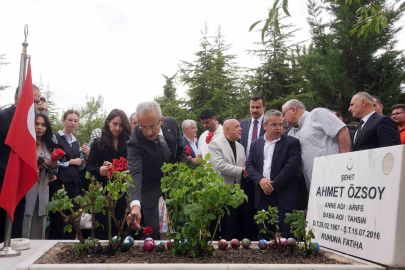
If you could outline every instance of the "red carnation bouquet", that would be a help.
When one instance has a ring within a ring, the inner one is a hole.
[[[107,178],[110,179],[112,178],[114,171],[123,172],[127,170],[128,170],[128,161],[124,157],[120,157],[120,159],[113,159],[113,163],[112,166],[108,167],[108,171]]]
[[[208,144],[212,141],[214,134],[215,133],[209,133],[207,136],[205,142],[206,140],[206,144]]]

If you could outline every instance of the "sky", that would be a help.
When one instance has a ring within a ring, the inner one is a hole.
[[[164,74],[171,77],[177,72],[180,61],[193,61],[198,50],[201,32],[206,22],[213,36],[219,24],[227,43],[232,45],[230,53],[237,55],[237,63],[243,67],[256,67],[259,63],[258,59],[249,55],[246,51],[255,47],[254,42],[260,41],[260,32],[247,32],[251,24],[266,17],[271,0],[244,1],[240,0],[206,0],[202,1],[178,0],[132,1],[117,0],[111,1],[104,0],[68,1],[17,0],[13,1],[0,1],[0,55],[4,54],[9,65],[1,68],[0,85],[9,85],[8,90],[0,92],[0,106],[12,103],[15,89],[18,84],[19,65],[25,24],[29,26],[28,44],[28,53],[31,57],[31,64],[34,83],[38,83],[40,76],[54,94],[52,99],[62,111],[75,106],[84,106],[87,97],[102,95],[107,113],[114,108],[122,109],[129,115],[135,111],[137,104],[163,94]],[[302,29],[296,33],[295,41],[310,40],[309,26],[306,21],[307,13],[306,0],[291,0],[289,9],[292,16],[291,22]],[[399,36],[398,49],[405,49],[405,35],[403,30]],[[179,97],[186,97],[187,86],[177,85]],[[405,17],[398,24],[405,26]]]

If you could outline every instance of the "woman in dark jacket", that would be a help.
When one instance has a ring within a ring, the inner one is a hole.
[[[104,186],[107,184],[108,167],[112,164],[113,159],[118,159],[121,157],[127,158],[126,142],[128,141],[131,134],[131,131],[128,119],[126,115],[122,110],[114,109],[109,114],[102,129],[101,137],[95,140],[91,147],[89,157],[87,162],[86,169],[92,175]],[[97,213],[96,216],[96,220],[103,226],[96,227],[96,238],[103,240],[108,240],[108,219],[107,214]],[[118,202],[115,209],[115,214],[117,219],[121,221],[124,217],[126,208],[126,199],[124,195]],[[118,231],[112,220],[112,235],[115,236]]]

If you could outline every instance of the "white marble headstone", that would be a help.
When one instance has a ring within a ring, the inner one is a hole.
[[[400,267],[405,267],[405,166],[404,162],[405,146],[396,146],[316,158],[314,164],[307,217],[308,225],[315,230],[315,240],[322,246],[385,265]]]

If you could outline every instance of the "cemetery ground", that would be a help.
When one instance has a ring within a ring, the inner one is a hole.
[[[202,256],[194,258],[190,256],[175,256],[171,255],[169,250],[166,249],[162,252],[153,251],[149,252],[144,251],[142,242],[138,243],[128,251],[124,252],[119,251],[113,256],[102,254],[87,254],[77,255],[76,248],[73,243],[58,243],[51,249],[44,254],[35,264],[112,264],[116,263],[127,264],[143,264],[147,263],[156,264],[170,264],[177,263],[182,264],[186,263],[201,264],[348,264],[345,262],[339,261],[328,257],[329,252],[321,251],[313,255],[307,256],[304,251],[296,248],[292,254],[289,248],[282,252],[269,249],[261,250],[257,248],[257,244],[248,249],[241,248],[235,249],[229,248],[225,250],[218,250],[215,244],[215,254],[212,256]]]

